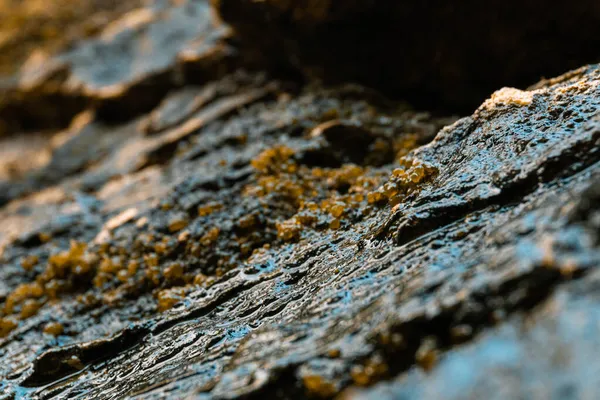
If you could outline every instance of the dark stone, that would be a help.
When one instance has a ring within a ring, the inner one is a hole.
[[[93,165],[113,164],[125,147],[131,167],[120,172],[128,177],[85,195],[33,203],[25,197],[1,209],[7,224],[20,223],[21,241],[4,238],[2,288],[5,299],[17,286],[43,273],[43,264],[26,273],[19,264],[24,255],[36,255],[43,261],[58,249],[68,249],[70,239],[86,242],[93,252],[99,239],[135,254],[138,239],[151,232],[157,243],[171,243],[172,249],[159,258],[158,269],[165,274],[158,287],[128,284],[114,279],[98,288],[83,280],[19,324],[2,342],[4,391],[28,398],[85,395],[91,397],[155,396],[266,397],[300,398],[317,393],[332,395],[348,388],[392,379],[357,396],[407,395],[430,398],[459,373],[455,364],[468,365],[462,371],[475,377],[461,381],[456,397],[466,393],[493,393],[498,399],[527,395],[534,381],[546,385],[552,393],[568,396],[590,389],[590,382],[579,378],[580,368],[595,368],[594,359],[555,366],[553,354],[528,355],[528,349],[544,345],[551,320],[543,310],[558,302],[562,330],[551,337],[561,346],[560,354],[582,355],[594,346],[593,331],[582,331],[570,313],[581,313],[593,323],[595,269],[599,261],[595,190],[600,179],[599,67],[591,66],[539,85],[531,93],[508,89],[497,92],[472,115],[441,130],[432,142],[408,154],[437,171],[396,206],[361,203],[344,217],[339,230],[307,226],[296,243],[282,243],[274,229],[273,222],[290,218],[298,210],[291,199],[276,196],[254,197],[244,193],[259,181],[261,174],[245,167],[267,146],[284,145],[299,151],[323,139],[339,151],[356,148],[343,138],[370,143],[372,134],[399,140],[407,135],[402,126],[426,133],[440,121],[426,119],[398,104],[383,107],[361,97],[345,98],[344,91],[308,89],[294,95],[279,93],[279,101],[259,100],[182,138],[182,148],[149,167],[137,170],[135,159],[145,159],[150,144],[170,139],[170,130],[150,136],[141,131],[114,147]],[[185,292],[168,312],[157,313],[155,295],[182,284],[171,265],[183,264],[185,273],[203,271],[214,284],[181,286]],[[349,111],[365,130],[337,126],[333,132],[309,135],[330,117],[333,105],[342,115]],[[501,364],[519,374],[526,363],[529,379],[515,386],[507,375],[498,374],[490,360],[501,352],[497,346],[512,349]],[[199,241],[213,225],[222,233],[196,257],[189,254],[181,243]],[[257,248],[268,242],[271,248],[250,258],[235,247],[242,236]],[[383,172],[383,181],[399,164],[395,160],[376,167],[365,166],[365,178]],[[55,340],[39,328],[52,321],[62,321],[65,333]],[[194,208],[218,202],[223,206],[200,218]],[[524,312],[533,314],[531,333],[520,335]],[[56,209],[45,227],[39,217],[42,209]],[[290,136],[290,127],[305,123],[307,134]],[[184,230],[169,234],[173,221],[187,220]],[[215,268],[227,256],[232,263],[222,275]],[[72,183],[57,181],[55,189],[66,190]],[[495,376],[482,387],[477,376]],[[416,371],[419,366],[432,371],[426,377]],[[50,242],[39,240],[41,232],[52,235]],[[76,300],[79,292],[97,300]],[[54,219],[70,215],[70,225]],[[26,214],[12,211],[29,207]],[[90,173],[85,168],[72,176]],[[245,133],[243,141],[231,140]],[[503,393],[495,387],[511,387]]]
[[[500,86],[513,86],[523,88],[545,76],[553,76],[587,63],[599,62],[600,34],[600,5],[594,0],[550,4],[542,0],[519,2],[497,0],[484,2],[474,0],[457,2],[435,1],[341,0],[313,1],[309,0],[213,0],[223,19],[234,27],[250,60],[265,60],[279,68],[296,68],[310,78],[322,78],[327,82],[354,81],[377,88],[394,97],[409,100],[420,107],[469,112]]]
[[[329,87],[269,78],[264,73],[229,72],[233,44],[242,54],[233,65],[260,66],[247,58],[256,52],[233,41],[225,45],[220,26],[176,27],[172,47],[159,54],[132,54],[144,43],[166,43],[173,20],[155,38],[151,24],[137,32],[121,19],[102,36],[120,43],[136,43],[127,51],[112,53],[114,65],[96,64],[98,52],[54,82],[61,88],[73,79],[89,89],[79,113],[65,130],[0,138],[0,397],[20,399],[67,398],[332,398],[339,394],[364,398],[575,398],[597,392],[598,300],[600,253],[600,66],[594,64],[536,84],[529,90],[499,89],[469,117],[458,119],[420,111],[357,84]],[[322,13],[301,14],[287,6],[275,12],[276,1],[222,4],[247,4],[247,21],[259,21],[270,11],[263,38],[285,18],[292,18],[298,30],[275,38],[307,37],[350,21],[369,21],[381,11],[398,11],[397,5],[375,1],[322,2]],[[207,75],[182,88],[158,80],[179,68],[176,60],[184,60],[185,73],[206,67]],[[189,1],[155,3],[167,8],[186,7],[208,11],[206,3]],[[486,23],[497,33],[488,15],[460,37],[471,39]],[[463,9],[458,6],[429,9],[432,19]],[[497,77],[487,66],[485,58],[473,68],[482,76]],[[144,67],[140,75],[116,64],[134,66],[137,59]],[[122,111],[121,118],[111,119],[106,105]],[[115,83],[121,92],[117,97],[103,97]],[[145,104],[134,113],[128,111],[129,100]],[[541,7],[540,21],[558,10]],[[561,32],[568,24],[561,19],[550,32]],[[542,36],[531,36],[529,45],[541,46]],[[198,33],[205,45],[187,42]],[[546,55],[544,48],[533,47],[531,55]],[[362,25],[343,28],[356,36]],[[510,4],[497,5],[499,13],[507,13]],[[472,51],[470,42],[455,47]],[[506,47],[493,46],[501,55]]]

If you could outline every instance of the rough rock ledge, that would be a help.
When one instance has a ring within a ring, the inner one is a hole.
[[[124,8],[120,17],[94,35],[45,59],[10,81],[0,102],[5,133],[0,142],[0,399],[219,398],[494,399],[531,398],[579,399],[600,391],[598,351],[600,332],[600,136],[600,66],[591,64],[526,89],[500,88],[469,117],[427,113],[357,84],[321,85],[256,71],[250,64],[228,26],[216,21],[207,1],[151,2]],[[32,107],[52,111],[43,118]]]

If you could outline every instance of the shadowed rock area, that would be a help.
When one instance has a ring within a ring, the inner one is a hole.
[[[542,0],[521,2],[504,0],[447,2],[442,0],[415,1],[361,0],[212,0],[224,20],[232,25],[237,32],[238,40],[245,44],[247,58],[265,61],[280,68],[292,68],[311,78],[323,79],[327,82],[356,81],[376,88],[395,98],[410,100],[413,104],[431,109],[448,109],[469,114],[494,91],[503,86],[525,88],[543,77],[551,77],[587,63],[599,63],[600,31],[600,5],[594,0],[550,4]]]
[[[0,110],[6,130],[0,144],[0,399],[225,398],[455,399],[582,398],[597,391],[598,286],[600,251],[600,66],[591,64],[521,90],[487,82],[497,90],[468,117],[421,111],[404,102],[355,83],[306,82],[276,68],[259,71],[271,63],[251,58],[254,50],[217,20],[207,1],[150,1],[116,12],[118,19],[14,75]],[[324,14],[292,13],[300,25],[347,17],[360,7],[380,11],[378,3],[348,2],[340,9],[325,1]],[[60,111],[64,124],[26,112]],[[248,5],[248,13],[279,6],[277,1]],[[58,98],[49,109],[44,106],[50,86]],[[74,108],[64,108],[67,99],[78,99]],[[291,10],[284,6],[272,21]]]

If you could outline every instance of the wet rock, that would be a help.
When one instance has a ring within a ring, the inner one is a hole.
[[[527,314],[515,316],[480,336],[473,342],[461,348],[447,352],[440,364],[430,375],[413,368],[396,381],[377,385],[373,388],[365,390],[349,390],[346,398],[359,399],[433,399],[437,398],[460,399],[473,399],[485,396],[494,399],[504,399],[520,397],[577,399],[584,393],[594,393],[599,390],[597,381],[588,377],[599,367],[593,358],[596,353],[598,316],[597,308],[598,273],[594,272],[580,282],[569,283],[559,290],[547,301]]]
[[[493,393],[502,399],[531,391],[528,383],[564,373],[566,383],[546,386],[555,394],[590,389],[570,364],[553,365],[554,355],[529,355],[528,350],[548,336],[546,304],[560,304],[550,311],[566,322],[555,340],[572,339],[561,343],[561,354],[584,354],[592,344],[572,320],[571,309],[592,319],[595,268],[600,260],[595,188],[600,178],[599,127],[600,67],[590,66],[539,84],[532,90],[501,89],[472,114],[434,133],[449,120],[411,111],[405,104],[383,101],[369,90],[308,88],[287,92],[284,84],[240,74],[212,82],[211,100],[195,101],[204,92],[174,92],[152,113],[116,127],[106,126],[92,115],[55,140],[55,156],[36,178],[48,188],[27,197],[17,193],[0,210],[2,219],[0,355],[3,394],[26,398],[138,396],[148,398],[197,396],[203,398],[280,396],[287,398],[336,395],[341,391],[359,396],[414,393],[425,399],[451,380],[461,382],[461,393]],[[512,349],[506,365],[533,378],[503,394],[493,385],[505,386],[486,354],[497,354],[498,340]],[[314,148],[329,149],[336,163],[312,163],[304,156]],[[13,177],[7,186],[27,185],[27,178]],[[476,385],[485,370],[497,379]],[[532,324],[531,333],[521,333],[522,319]],[[186,104],[190,107],[174,113],[170,104]],[[460,371],[476,378],[457,381]],[[379,139],[388,144],[384,152],[375,145]],[[391,152],[380,162],[367,160]],[[141,126],[161,127],[150,134]]]
[[[596,268],[600,260],[597,182],[600,182],[600,66],[590,65],[550,80],[543,80],[526,91],[509,87],[496,91],[470,116],[462,119],[415,111],[405,103],[389,100],[375,90],[348,84],[334,87],[275,80],[263,73],[231,72],[237,66],[265,66],[253,47],[232,38],[226,27],[210,18],[208,3],[201,1],[154,1],[116,18],[97,33],[43,62],[29,66],[0,109],[11,110],[13,129],[22,129],[26,106],[43,102],[47,116],[28,114],[35,125],[51,129],[29,136],[3,136],[0,149],[0,396],[22,398],[331,398],[340,394],[359,397],[577,397],[576,394],[596,390],[586,372],[594,371]],[[219,2],[217,6],[248,40],[256,28],[243,26],[236,13],[244,11],[245,21],[264,21],[258,42],[270,61],[289,69],[289,56],[298,56],[296,67],[306,72],[315,56],[324,68],[316,77],[341,64],[340,79],[376,76],[367,68],[381,66],[380,50],[389,49],[389,38],[377,36],[415,28],[417,6],[363,2]],[[510,38],[533,47],[530,56],[546,63],[550,53],[577,63],[595,41],[594,25],[580,25],[595,17],[594,8],[584,1],[570,10],[587,13],[576,31],[562,18],[543,36],[510,29],[479,10],[480,5],[463,5],[480,17],[458,52],[439,52],[443,68],[423,68],[430,51],[453,48],[450,35],[425,35],[423,53],[417,53],[406,38],[406,54],[415,62],[399,67],[393,56],[377,78],[404,77],[400,88],[391,79],[389,88],[397,96],[410,92],[410,85],[422,95],[460,94],[465,102],[475,98],[460,72],[477,44],[497,34],[503,39],[484,50],[469,78],[525,79],[538,71],[535,62],[512,69],[494,59],[515,49]],[[347,62],[348,46],[306,54],[304,41],[323,35],[321,43],[327,47],[338,33],[347,45],[361,27],[377,22],[382,29],[362,33],[365,41],[378,40],[370,65]],[[455,13],[466,8],[439,7],[419,14],[444,32],[455,32]],[[558,10],[540,7],[527,26],[537,33]],[[564,41],[581,39],[581,53],[564,58]],[[496,6],[499,15],[513,9],[509,3]],[[295,29],[275,36],[284,22]],[[506,372],[524,377],[517,384]]]

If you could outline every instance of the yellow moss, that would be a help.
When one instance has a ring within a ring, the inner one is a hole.
[[[65,251],[66,252],[61,252],[50,256],[48,261],[51,266],[57,268],[61,270],[68,264],[69,260],[69,253]]]
[[[70,249],[67,251],[60,252],[49,257],[47,270],[46,269],[45,279],[50,279],[56,277],[65,277],[68,273],[81,274],[88,272],[89,271],[91,259],[86,256],[87,243],[71,241]]]
[[[241,228],[245,229],[249,229],[253,227],[257,222],[256,216],[252,214],[243,217],[238,220],[238,224]]]
[[[104,273],[111,274],[115,274],[120,270],[122,269],[122,266],[118,257],[105,257],[101,262],[99,267],[99,271]]]
[[[216,280],[214,277],[210,276],[209,276],[204,283],[204,286],[208,288],[215,284]]]
[[[291,148],[284,146],[278,146],[265,150],[251,161],[251,166],[261,173],[271,173],[287,169],[291,165],[286,162],[293,156],[294,152]]]
[[[55,299],[63,292],[72,289],[73,285],[72,278],[80,278],[90,276],[95,270],[99,263],[99,257],[97,253],[89,252],[85,243],[72,240],[69,250],[58,252],[49,256],[47,265],[43,272],[37,276],[35,282],[18,286],[8,295],[4,305],[5,313],[10,314],[18,312],[21,319],[37,314],[38,309],[46,302],[40,297],[45,296],[49,299]],[[113,261],[107,258],[100,269],[105,268],[98,273],[107,274],[106,269],[113,271]],[[23,267],[27,269],[40,260],[33,256],[23,260]],[[109,279],[103,275],[94,278],[93,283],[99,286]],[[100,247],[99,251],[108,251],[108,247]],[[20,308],[16,309],[19,304]]]
[[[352,164],[347,164],[349,165],[344,165],[338,169],[334,169],[330,171],[325,172],[321,172],[326,178],[326,182],[329,187],[334,188],[338,188],[347,185],[351,185],[356,182],[357,179],[364,175],[365,172],[363,168]]]
[[[391,198],[396,196],[400,193],[400,189],[398,185],[394,182],[388,182],[383,185],[382,190],[383,188],[383,193],[387,198]]]
[[[407,154],[418,146],[418,134],[405,134],[399,138],[394,141],[394,149],[397,161],[398,160],[407,155]]]
[[[341,225],[340,219],[336,218],[329,223],[329,228],[335,230],[339,229]]]
[[[155,253],[151,253],[144,256],[144,260],[145,264],[149,267],[158,267],[159,262],[158,261],[158,257]]]
[[[246,195],[260,197],[264,196],[268,194],[275,193],[287,198],[295,202],[299,200],[304,191],[302,187],[292,180],[286,177],[264,176],[259,178],[256,186],[250,186],[245,189],[244,194]]]
[[[165,278],[171,281],[175,281],[183,278],[184,273],[184,269],[182,265],[179,263],[172,263],[165,269],[164,274]]]
[[[201,273],[198,273],[194,278],[193,283],[196,285],[202,285],[206,282],[207,278],[207,276]]]
[[[351,376],[355,384],[359,386],[368,386],[385,377],[388,372],[388,366],[379,356],[375,355],[369,359],[362,365],[356,365],[351,368]]]
[[[353,366],[351,369],[351,375],[352,379],[356,385],[361,386],[367,386],[370,382],[370,376],[365,372],[364,367],[359,365],[360,366]]]
[[[157,286],[160,284],[161,272],[159,268],[155,267],[147,267],[144,272],[146,279],[155,286]]]
[[[42,243],[46,243],[50,241],[52,238],[51,234],[47,233],[39,233],[38,237]]]
[[[302,208],[308,210],[315,211],[319,210],[319,205],[312,201],[309,201],[302,204]]]
[[[371,192],[367,194],[367,200],[369,204],[374,204],[382,201],[386,199],[385,195],[383,193],[376,191],[375,192]]]
[[[127,270],[123,269],[119,271],[118,270],[117,276],[116,274],[118,280],[121,282],[127,282],[130,276]]]
[[[207,216],[213,213],[223,209],[224,207],[221,203],[213,202],[206,204],[198,207],[198,215],[201,217]]]
[[[437,168],[421,161],[417,159],[404,157],[399,162],[401,165],[393,170],[389,181],[376,190],[368,193],[367,198],[369,204],[388,202],[391,206],[395,206],[403,200],[404,196],[415,191],[420,190],[421,184],[432,179],[437,172]]]
[[[253,249],[252,248],[252,243],[242,243],[239,248],[240,252],[243,256],[246,256],[252,253]]]
[[[21,284],[14,289],[12,293],[7,296],[4,307],[4,312],[7,314],[12,314],[16,306],[20,304],[29,299],[38,299],[44,295],[44,288],[40,284],[36,282],[28,283]]]
[[[77,301],[83,304],[88,307],[91,307],[96,305],[100,302],[98,298],[95,294],[91,293],[87,293],[83,295],[79,295],[77,298]]]
[[[185,293],[184,289],[180,288],[174,288],[170,289],[163,290],[158,293],[158,302],[157,306],[159,311],[163,312],[171,308],[176,304],[184,299]]]
[[[45,291],[49,298],[53,299],[57,298],[59,294],[64,288],[64,284],[63,284],[56,280],[52,280],[48,282],[47,282],[44,287]]]
[[[32,299],[28,299],[23,302],[23,303],[21,307],[20,317],[21,319],[25,319],[30,317],[36,314],[41,306],[42,306],[42,303],[36,300]]]
[[[93,280],[93,284],[96,288],[100,288],[106,284],[111,279],[111,275],[103,272],[98,272],[95,276]],[[51,297],[57,297],[58,291],[54,291],[55,295]]]
[[[177,241],[180,243],[185,243],[191,238],[191,234],[190,231],[187,230],[182,232],[177,236]]]
[[[304,226],[311,226],[317,222],[318,218],[318,214],[311,210],[303,210],[296,214],[295,218],[298,222]]]
[[[200,240],[200,243],[204,246],[209,246],[215,242],[218,238],[220,232],[219,228],[215,227],[213,227],[205,234],[204,234]]]
[[[168,228],[171,233],[179,231],[183,229],[188,225],[189,221],[184,217],[180,216],[172,219],[169,222]]]
[[[139,264],[136,260],[133,260],[129,261],[127,268],[128,275],[131,276],[135,275],[138,270],[139,266]]]
[[[349,163],[338,168],[327,168],[298,166],[291,157],[293,151],[280,146],[262,152],[254,161],[253,165],[260,173],[255,184],[246,185],[243,192],[245,196],[263,197],[275,194],[298,211],[286,221],[275,222],[278,239],[288,242],[296,241],[300,238],[303,227],[317,228],[324,226],[318,223],[329,219],[329,229],[339,229],[343,217],[349,209],[357,209],[363,215],[367,206],[366,199],[371,203],[388,201],[383,193],[370,193],[379,183],[381,178],[377,176],[366,176],[367,169]],[[240,244],[240,253],[250,255],[247,244]]]
[[[334,204],[328,207],[328,211],[333,217],[338,218],[342,216],[344,214],[345,210],[345,206],[343,203],[339,202],[335,202]]]
[[[196,257],[200,257],[202,253],[203,247],[200,243],[188,243],[186,246],[186,253],[192,255]]]
[[[158,255],[162,255],[167,254],[170,250],[169,242],[167,237],[165,237],[162,241],[156,242],[154,245],[154,250]]]
[[[24,270],[29,271],[33,269],[34,266],[38,264],[39,260],[38,256],[32,255],[30,256],[24,257],[21,261],[21,265]]]
[[[251,162],[257,173],[254,182],[245,186],[242,192],[245,196],[260,197],[259,201],[264,208],[276,204],[275,213],[254,211],[238,219],[232,237],[219,241],[218,253],[215,245],[220,238],[219,226],[212,227],[197,240],[192,232],[184,229],[191,222],[185,214],[172,217],[168,224],[169,231],[179,236],[167,235],[161,238],[150,233],[138,235],[130,249],[104,243],[93,249],[87,249],[84,243],[73,242],[69,250],[50,255],[46,270],[36,278],[46,298],[34,297],[23,288],[8,296],[4,309],[24,316],[34,313],[37,306],[67,290],[73,290],[84,278],[90,280],[96,288],[105,291],[104,301],[112,304],[124,296],[139,284],[149,289],[191,283],[208,287],[215,282],[215,278],[202,275],[185,274],[182,263],[160,264],[170,259],[176,245],[185,248],[185,255],[204,260],[215,256],[213,274],[218,277],[224,275],[231,267],[248,258],[259,248],[265,253],[276,235],[278,242],[294,242],[316,229],[340,229],[347,214],[357,219],[369,213],[375,203],[395,204],[433,176],[435,170],[424,163],[405,157],[399,160],[399,166],[385,185],[380,186],[384,177],[383,172],[350,164],[334,168],[309,167],[295,163],[293,150],[285,146],[276,146],[261,153]],[[160,310],[168,309],[179,300],[180,291],[162,291],[158,297]],[[205,217],[224,208],[220,202],[211,202],[198,207],[198,217]],[[31,269],[39,260],[31,258],[21,260],[24,269]],[[172,204],[164,203],[160,206],[165,210],[172,209]],[[403,144],[403,150],[412,146],[408,142]],[[374,366],[366,366],[367,374]],[[373,147],[383,146],[382,142]]]
[[[416,353],[415,357],[418,364],[420,366],[426,371],[430,371],[434,367],[437,362],[438,354],[437,347],[437,343],[435,338],[430,337],[426,337],[422,342],[419,348]]]
[[[302,227],[297,220],[297,219],[294,218],[281,222],[276,225],[278,236],[281,239],[288,242],[298,240],[300,236],[301,230],[302,232]]]
[[[336,387],[332,383],[327,381],[320,376],[316,375],[308,375],[303,377],[303,383],[306,390],[310,395],[315,396],[326,398],[334,396],[337,392]]]
[[[339,349],[335,348],[336,349],[330,349],[327,353],[328,357],[331,358],[339,358],[341,354],[341,352]]]
[[[5,337],[17,327],[17,323],[12,319],[10,318],[0,318],[0,338],[4,338]]]
[[[62,334],[64,330],[64,328],[62,324],[58,322],[51,322],[47,324],[46,324],[43,330],[44,333],[54,336],[58,336]]]

